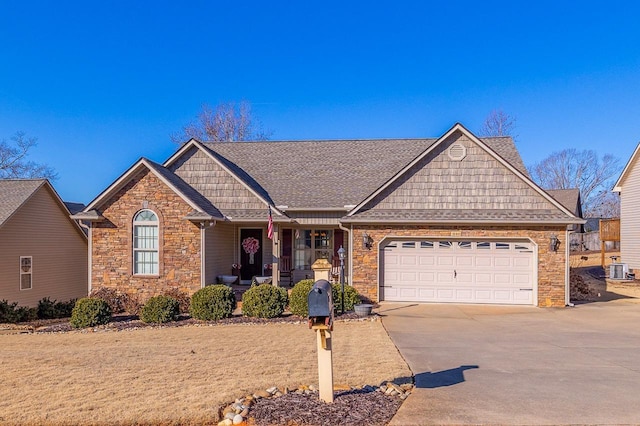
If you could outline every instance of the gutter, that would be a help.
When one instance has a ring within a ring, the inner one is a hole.
[[[87,287],[88,291],[87,295],[91,294],[92,288],[92,232],[91,221],[87,226],[81,219],[76,222],[83,228],[87,230],[88,240],[88,268]]]

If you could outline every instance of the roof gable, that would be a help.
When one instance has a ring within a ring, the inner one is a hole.
[[[60,197],[51,184],[47,179],[0,179],[0,229],[6,223],[15,215],[19,214],[20,209],[24,206],[41,190],[45,190],[60,209],[66,219],[72,222],[74,227],[79,234],[86,238],[86,235],[78,223],[69,218],[70,212],[66,204]],[[50,212],[44,212],[47,216]]]
[[[84,209],[82,213],[90,213],[96,210],[113,196],[142,170],[147,170],[153,174],[186,202],[191,207],[195,210],[194,215],[199,218],[224,219],[222,213],[205,198],[178,176],[161,165],[145,158],[141,158],[123,174],[110,186],[105,190]],[[91,217],[81,213],[74,216],[78,219],[91,219]]]
[[[632,168],[635,166],[640,150],[640,143],[639,143],[632,154],[624,168],[620,176],[616,182],[613,188],[613,192],[618,192],[619,194],[622,190],[623,183],[624,181],[630,173]]]
[[[400,220],[415,221],[432,219],[442,221],[449,217],[451,221],[499,220],[566,221],[573,222],[576,218],[572,213],[542,190],[525,175],[461,125],[456,124],[438,140],[352,210],[345,219],[360,220]],[[453,146],[457,147],[462,158],[458,158],[448,151]]]
[[[0,179],[0,227],[12,216],[16,213],[19,209],[46,181],[45,179]]]

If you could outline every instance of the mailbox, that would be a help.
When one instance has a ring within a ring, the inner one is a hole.
[[[319,280],[314,283],[308,295],[308,318],[309,328],[323,328],[331,330],[333,329],[333,311],[332,288],[330,283],[326,280]]]

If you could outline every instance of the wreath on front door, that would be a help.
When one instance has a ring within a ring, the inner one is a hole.
[[[255,253],[257,253],[260,248],[260,243],[256,238],[252,237],[248,237],[243,240],[242,245],[243,249],[245,253],[249,254],[249,263],[254,265],[254,257]]]

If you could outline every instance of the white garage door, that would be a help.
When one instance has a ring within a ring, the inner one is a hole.
[[[533,304],[535,256],[532,243],[522,242],[468,241],[447,241],[416,240],[412,241],[392,241],[384,247],[382,254],[382,267],[381,300],[399,301],[505,304]]]

